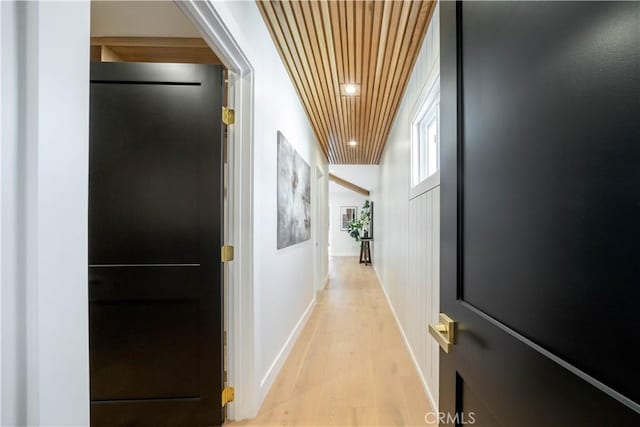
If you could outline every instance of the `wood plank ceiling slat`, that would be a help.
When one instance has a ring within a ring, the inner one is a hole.
[[[323,83],[322,89],[323,93],[329,93],[334,89],[331,68],[329,61],[329,52],[327,49],[320,9],[318,4],[313,2],[299,2],[294,5],[300,8],[305,22],[305,26],[310,36],[311,43],[316,65],[321,71],[321,79]],[[342,147],[337,144],[338,125],[335,120],[331,120],[331,137],[328,142],[329,150],[334,152],[338,155],[343,155]],[[327,106],[329,111],[330,117],[334,117],[337,113],[336,101],[333,97],[329,97]]]
[[[363,121],[364,128],[361,134],[364,141],[371,141],[369,131],[372,125],[374,118],[372,113],[373,109],[373,105],[377,98],[374,100],[376,76],[377,51],[381,35],[379,28],[381,28],[383,16],[384,3],[374,2],[370,3],[373,9],[371,33],[372,37],[369,46],[367,62],[368,62],[369,74],[364,87],[366,100],[365,109],[365,117]],[[367,153],[372,152],[365,147],[364,149]],[[367,145],[369,146],[373,145],[374,141]]]
[[[320,0],[303,1],[277,0],[258,0],[257,4],[307,114],[324,153],[331,164],[378,164],[391,127],[416,59],[435,5],[434,1],[404,0],[400,1]],[[359,84],[358,96],[342,96],[342,85],[347,83]],[[353,139],[359,144],[353,148],[347,144]]]
[[[373,104],[373,116],[379,119],[370,124],[370,128],[369,139],[374,142],[369,148],[367,155],[371,156],[372,151],[375,151],[378,145],[384,143],[378,139],[376,129],[381,117],[382,107],[385,101],[384,94],[384,89],[391,79],[389,75],[389,70],[391,65],[391,61],[395,59],[392,55],[392,46],[396,33],[397,27],[399,20],[399,5],[403,4],[399,2],[385,2],[385,9],[383,13],[382,32],[378,50],[378,61],[376,65],[376,81],[377,85],[374,92],[375,100]]]
[[[338,68],[333,46],[332,30],[331,26],[330,13],[327,2],[319,3],[320,8],[322,28],[324,43],[329,61],[330,73],[333,86],[333,93],[340,92],[338,73]],[[340,143],[343,133],[342,127],[343,123],[338,120],[336,124],[337,130],[334,135],[334,142],[338,148],[336,156],[339,158],[346,156],[345,147]],[[335,112],[333,117],[340,117],[342,114],[342,106],[340,97],[330,97],[335,105]]]
[[[313,25],[313,19],[309,18],[310,10],[302,10],[309,5],[305,2],[291,2],[292,13],[296,16],[302,16],[302,20],[298,24],[305,30],[301,32],[305,49],[305,55],[310,56],[313,60],[309,62],[314,69],[314,78],[315,84],[320,85],[320,92],[323,94],[329,91],[326,75],[325,67],[322,63],[322,57],[326,55],[321,50],[316,33],[310,26]],[[322,98],[322,106],[323,114],[329,124],[329,131],[328,150],[335,150],[337,147],[334,136],[336,131],[335,122],[330,119],[332,115],[332,110],[331,99]]]
[[[323,95],[324,91],[321,80],[318,73],[319,70],[316,64],[312,49],[310,48],[309,34],[304,26],[304,22],[298,19],[298,15],[294,13],[292,6],[295,2],[283,2],[281,5],[283,9],[284,15],[289,26],[292,29],[294,45],[300,58],[304,73],[307,79],[307,84],[311,85],[311,91],[316,104],[318,113],[321,117],[321,121],[331,135],[332,122],[326,106],[326,99]]]
[[[399,69],[406,59],[406,55],[407,50],[402,50],[404,33],[408,19],[408,14],[411,4],[409,3],[394,3],[398,6],[394,12],[398,13],[399,19],[398,23],[391,22],[398,30],[393,34],[394,40],[389,40],[388,50],[390,48],[391,54],[387,56],[393,58],[397,62],[390,64],[392,66],[382,71],[388,78],[384,79],[386,83],[382,92],[381,102],[377,103],[381,109],[377,111],[377,116],[384,118],[374,125],[374,135],[377,142],[374,148],[374,152],[378,150],[383,142],[384,144],[383,135],[384,129],[381,128],[389,112],[387,108],[390,102],[391,97],[390,93],[393,88],[397,86],[396,82],[398,77],[396,73]]]
[[[391,112],[385,116],[385,124],[382,129],[385,129],[382,139],[385,142],[396,114],[398,105],[401,99],[408,82],[419,53],[421,45],[434,9],[426,9],[421,8],[418,13],[418,20],[415,27],[425,27],[424,34],[418,34],[412,31],[408,52],[408,58],[411,60],[406,60],[403,65],[400,79],[399,80],[400,84],[397,86],[393,96],[392,104],[394,105]],[[383,144],[374,155],[379,158],[382,154],[384,146]]]
[[[297,92],[302,101],[303,106],[311,122],[318,139],[324,141],[327,137],[324,127],[319,125],[318,118],[315,109],[315,104],[310,101],[307,94],[308,88],[302,82],[298,69],[296,60],[293,57],[285,40],[283,32],[275,15],[275,11],[270,3],[266,3],[262,10],[264,18],[281,56],[292,79]],[[337,160],[333,153],[329,152],[325,144],[320,144],[330,163]]]

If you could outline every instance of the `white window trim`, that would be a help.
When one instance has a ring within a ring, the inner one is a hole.
[[[420,124],[427,115],[435,100],[436,103],[437,128],[439,147],[439,154],[441,150],[440,139],[440,116],[439,109],[440,87],[439,58],[434,64],[420,95],[417,99],[411,117],[411,158],[410,160],[411,172],[409,199],[412,199],[440,185],[440,172],[439,168],[434,174],[415,184],[416,178],[419,173],[419,153],[418,149]]]
[[[415,186],[412,187],[409,192],[409,199],[413,199],[431,190],[440,185],[440,170],[437,170],[435,173],[425,179]]]

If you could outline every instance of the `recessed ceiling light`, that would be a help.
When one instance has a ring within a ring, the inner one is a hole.
[[[360,94],[360,86],[357,84],[351,83],[346,84],[342,85],[342,91],[343,95],[350,96],[355,96]]]
[[[352,140],[348,142],[348,145],[352,147],[354,147],[358,145],[358,142],[356,140]]]
[[[353,84],[346,84],[344,88],[346,94],[352,95],[356,93],[357,91],[357,86]]]

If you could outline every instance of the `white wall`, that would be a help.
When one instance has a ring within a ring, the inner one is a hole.
[[[356,242],[346,231],[341,230],[341,221],[340,208],[344,206],[356,206],[358,218],[361,210],[364,203],[368,198],[357,193],[348,190],[344,191],[334,191],[330,192],[329,203],[330,217],[329,221],[330,225],[330,243],[329,252],[330,256],[359,256],[360,244]]]
[[[1,122],[1,239],[2,248],[0,293],[2,306],[1,341],[2,366],[1,425],[87,426],[89,422],[87,251],[88,116],[89,104],[89,2],[1,2],[1,89],[2,93]]]
[[[277,130],[281,132],[312,168],[312,180],[315,175],[313,168],[320,163],[326,178],[327,166],[319,151],[314,133],[268,31],[254,2],[211,2],[214,7],[253,66],[255,79],[254,132],[254,282],[256,344],[255,351],[257,376],[256,381],[258,402],[262,402],[313,306],[315,301],[314,280],[314,239],[280,250],[276,246],[277,218],[276,179],[277,157]],[[318,191],[316,182],[312,182],[312,203],[317,202]],[[327,180],[323,178],[320,185],[326,191]]]
[[[439,6],[437,6],[433,16],[416,64],[392,127],[380,165],[380,186],[373,196],[376,220],[374,254],[374,266],[398,320],[428,396],[436,409],[438,400],[438,346],[428,333],[427,324],[438,320],[439,302],[440,184],[410,200],[410,144],[412,115],[417,107],[417,103],[432,79],[439,74]]]
[[[374,191],[378,188],[379,176],[379,165],[342,164],[339,165],[330,165],[329,169],[332,174],[370,191]],[[340,187],[336,187],[338,191],[345,191],[344,187]],[[331,187],[334,187],[333,182]]]
[[[353,240],[346,232],[340,229],[340,206],[356,206],[358,209],[358,218],[360,214],[360,209],[366,200],[370,200],[370,197],[366,197],[345,188],[334,182],[330,182],[329,186],[330,224],[330,256],[359,256],[360,245]],[[351,183],[373,192],[378,188],[379,174],[379,165],[356,165],[346,164],[344,165],[330,165],[329,169],[330,173]]]

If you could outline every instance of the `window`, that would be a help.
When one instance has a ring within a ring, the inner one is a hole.
[[[437,104],[433,104],[425,116],[418,124],[419,128],[418,143],[417,149],[419,158],[418,183],[435,173],[439,169],[438,135]]]
[[[439,114],[439,81],[436,80],[427,94],[418,105],[412,124],[412,187],[422,186],[421,184],[437,173],[440,167]]]

